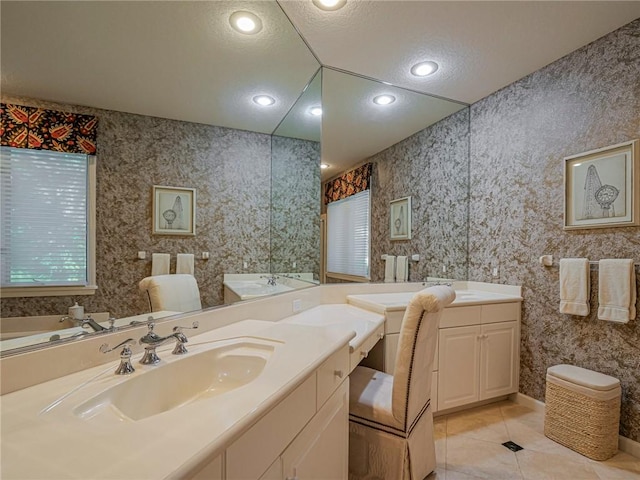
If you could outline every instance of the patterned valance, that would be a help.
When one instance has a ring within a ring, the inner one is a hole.
[[[53,150],[68,153],[96,154],[97,118],[92,116],[43,109],[39,108],[1,103],[1,122],[0,127],[1,145],[5,146],[43,150]]]
[[[368,163],[345,173],[339,177],[325,184],[325,204],[343,199],[366,190],[370,188],[370,180],[372,169],[372,163]]]

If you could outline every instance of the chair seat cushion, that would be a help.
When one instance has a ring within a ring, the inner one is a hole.
[[[367,367],[357,366],[350,375],[350,392],[349,407],[350,417],[355,420],[360,419],[367,423],[378,424],[403,431],[404,425],[393,416],[392,408],[393,376]]]

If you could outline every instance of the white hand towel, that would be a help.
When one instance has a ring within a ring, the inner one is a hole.
[[[395,282],[395,265],[396,257],[391,255],[386,255],[385,262],[385,272],[384,283],[391,283]]]
[[[170,254],[158,253],[152,253],[152,269],[151,276],[161,275],[165,275],[169,274]]]
[[[396,282],[407,282],[408,278],[408,256],[397,256],[396,265]]]
[[[599,300],[598,319],[624,323],[636,318],[636,277],[633,259],[605,259],[599,261]]]
[[[176,274],[189,274],[194,275],[194,254],[177,254],[176,270]]]
[[[585,316],[589,315],[590,284],[589,261],[585,258],[560,259],[560,313],[581,316]]]

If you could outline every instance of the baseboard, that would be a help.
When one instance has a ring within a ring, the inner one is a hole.
[[[508,399],[516,403],[522,405],[536,411],[544,413],[545,407],[544,402],[535,399],[524,394],[518,392],[510,395]]]
[[[510,394],[509,399],[515,403],[525,406],[536,411],[544,412],[545,403],[521,393]],[[619,450],[640,459],[640,443],[620,435],[618,446]]]

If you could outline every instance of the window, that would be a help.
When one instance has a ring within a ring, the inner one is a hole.
[[[1,256],[0,281],[3,297],[93,294],[96,288],[95,281],[95,157],[81,154],[72,154],[53,151],[0,147],[0,197],[2,204],[0,223]]]
[[[339,278],[359,280],[369,279],[370,271],[369,253],[370,249],[370,190],[366,190],[338,201],[332,202],[327,205],[327,275]]]

